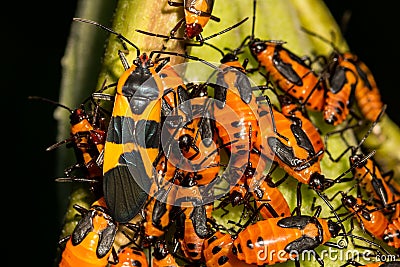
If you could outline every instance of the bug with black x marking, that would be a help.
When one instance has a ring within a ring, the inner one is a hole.
[[[146,201],[148,192],[156,174],[153,163],[159,153],[161,118],[161,100],[164,88],[161,78],[157,73],[170,61],[166,59],[155,63],[151,58],[153,54],[141,53],[138,47],[122,35],[96,22],[80,18],[74,18],[74,21],[89,23],[117,36],[125,47],[125,41],[137,50],[137,56],[130,67],[123,52],[119,51],[120,59],[125,70],[119,78],[116,87],[116,94],[111,118],[107,132],[107,138],[104,150],[103,179],[103,188],[105,200],[113,217],[119,222],[127,222],[136,216],[143,207]]]

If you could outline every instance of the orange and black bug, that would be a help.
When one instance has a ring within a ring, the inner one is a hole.
[[[301,109],[293,98],[288,95],[279,95],[278,97],[281,108],[281,113],[292,121],[292,123],[290,127],[295,134],[301,141],[298,145],[309,151],[309,157],[316,157],[321,161],[325,147],[320,131]],[[303,132],[307,136],[301,137],[301,136]]]
[[[194,98],[193,91],[197,92],[198,88],[202,85],[190,84],[191,91],[188,99],[182,103],[189,104],[190,114],[179,107],[177,112],[170,111],[174,115],[167,117],[164,124],[169,131],[162,131],[162,137],[164,154],[173,165],[184,173],[185,182],[184,186],[197,185],[207,185],[216,178],[220,167],[220,161],[219,148],[214,145],[216,137],[213,131],[213,125],[209,115],[207,115],[207,109],[203,107],[207,96],[201,96]],[[179,117],[179,124],[173,122],[175,117]],[[182,180],[178,182],[182,185]],[[176,140],[172,143],[169,141]],[[180,99],[182,102],[184,99]]]
[[[175,35],[179,28],[185,25],[185,29],[184,34],[185,38],[190,39],[196,38],[198,41],[202,42],[203,40],[201,33],[206,25],[210,19],[218,22],[221,20],[211,14],[213,9],[214,4],[214,0],[185,0],[181,3],[168,0],[168,4],[171,6],[184,6],[184,18],[181,19],[171,31],[170,34],[171,37]]]
[[[203,253],[204,259],[208,267],[232,267],[236,266],[241,267],[254,267],[257,265],[251,265],[237,259],[237,257],[232,253],[232,249],[233,241],[231,234],[222,232],[218,230],[210,237],[205,240],[204,245]]]
[[[148,267],[149,265],[145,254],[142,249],[141,251],[140,249],[133,246],[126,246],[121,249],[118,253],[118,263],[109,265],[112,267]]]
[[[362,153],[357,152],[384,113],[386,105],[384,106],[376,120],[371,125],[368,130],[356,146],[350,146],[346,149],[336,159],[330,158],[334,161],[337,161],[351,149],[351,155],[349,156],[349,160],[352,167],[352,172],[353,176],[348,178],[342,178],[338,181],[346,182],[344,181],[350,181],[356,179],[362,188],[371,196],[378,206],[382,206],[385,213],[393,213],[396,209],[397,205],[390,205],[399,198],[388,183],[386,175],[381,171],[379,166],[373,158],[375,151],[373,151],[366,156]],[[328,133],[326,136],[330,135],[332,133]]]
[[[353,170],[353,176],[373,199],[378,205],[384,207],[383,211],[387,213],[393,213],[397,207],[389,204],[397,200],[397,197],[393,191],[391,190],[389,185],[386,181],[384,176],[375,160],[371,157],[366,160],[361,162],[362,155],[356,153],[350,156],[350,163],[356,166]]]
[[[152,261],[152,266],[155,267],[180,267],[176,261],[174,256],[171,253],[168,248],[165,240],[158,240],[154,245],[152,256],[153,256]]]
[[[49,151],[58,147],[64,144],[69,148],[73,148],[77,159],[77,163],[69,167],[64,170],[66,177],[62,178],[57,178],[56,181],[62,182],[69,181],[90,182],[91,190],[97,198],[103,196],[102,187],[103,174],[102,171],[102,155],[106,138],[105,114],[97,104],[89,114],[85,108],[85,104],[89,99],[85,100],[79,108],[73,109],[59,103],[46,98],[34,96],[30,96],[29,98],[47,102],[63,108],[70,112],[70,137],[50,146],[45,150]],[[77,176],[76,171],[80,172],[79,176]]]
[[[195,89],[199,91],[206,90],[208,86],[214,89],[214,98],[210,99],[205,105],[209,106],[210,114],[215,122],[216,133],[224,147],[227,148],[230,158],[229,174],[225,175],[230,185],[235,185],[238,180],[246,175],[245,179],[250,176],[257,176],[259,180],[262,173],[267,167],[267,162],[260,160],[259,153],[254,153],[252,149],[260,150],[262,143],[259,127],[260,122],[257,115],[257,108],[260,103],[256,101],[256,97],[253,93],[257,87],[251,85],[250,81],[245,73],[245,69],[239,61],[235,52],[224,55],[219,68],[200,58],[184,54],[164,51],[156,51],[156,52],[183,57],[189,59],[202,62],[216,71],[216,83],[207,82],[201,87]],[[212,74],[209,79],[213,78]],[[262,126],[268,127],[266,124]]]
[[[354,61],[347,58],[347,54],[340,53],[338,49],[334,45],[334,44],[321,36],[304,28],[302,28],[305,32],[322,40],[330,44],[334,50],[328,58],[326,63],[323,67],[322,74],[326,92],[325,97],[325,101],[323,113],[324,119],[328,124],[337,125],[341,124],[346,119],[350,112],[350,109],[353,103],[354,96],[359,77],[356,64],[354,64]]]
[[[256,1],[254,0],[253,7],[253,21],[252,34],[244,40],[243,44],[247,43],[252,55],[260,65],[256,68],[264,67],[266,71],[266,77],[273,82],[276,87],[282,91],[294,97],[304,106],[309,110],[314,111],[323,111],[325,89],[321,78],[304,59],[295,54],[283,46],[286,42],[279,40],[261,40],[254,37],[254,33]]]
[[[341,229],[339,225],[330,220],[326,220],[318,217],[321,210],[319,207],[313,216],[298,215],[294,216],[270,218],[262,220],[248,226],[239,232],[233,243],[232,251],[239,259],[244,261],[248,264],[267,265],[271,265],[282,262],[286,262],[289,258],[296,259],[296,265],[298,265],[298,260],[296,254],[299,255],[305,251],[313,250],[321,245],[337,247],[337,244],[329,241],[332,238],[336,237]],[[323,260],[319,257],[317,253],[313,253],[317,261],[323,266]],[[272,251],[282,251],[279,257],[274,253],[269,253]]]
[[[106,266],[110,261],[110,255],[114,253],[113,246],[118,224],[110,215],[103,197],[91,204],[90,210],[88,210],[78,205],[73,206],[83,215],[74,229],[72,235],[60,240],[61,243],[68,239],[68,240],[61,256],[60,267],[91,266],[96,266],[101,267]],[[113,255],[115,260],[116,255]]]
[[[103,185],[104,197],[112,215],[118,222],[127,222],[137,215],[146,202],[148,192],[156,174],[152,164],[159,153],[161,118],[161,99],[163,95],[163,83],[158,73],[168,62],[167,59],[156,65],[151,59],[152,52],[149,57],[146,53],[140,54],[138,47],[120,34],[96,22],[79,18],[74,18],[75,21],[83,22],[95,25],[117,36],[125,46],[125,42],[133,46],[137,51],[137,57],[130,67],[123,53],[119,50],[119,55],[125,71],[118,80],[116,94],[104,150],[104,157],[103,172],[104,176]]]
[[[270,218],[259,221],[249,225],[245,225],[243,230],[239,231],[234,238],[232,252],[241,260],[249,264],[266,265],[272,265],[278,263],[285,262],[290,259],[295,260],[295,265],[300,267],[299,256],[306,252],[312,252],[312,254],[320,265],[324,267],[324,261],[314,249],[322,245],[341,249],[345,248],[330,240],[336,237],[340,236],[356,238],[374,245],[383,250],[387,253],[387,251],[378,244],[364,238],[360,237],[344,232],[344,228],[338,216],[324,195],[320,194],[319,195],[336,215],[338,222],[321,218],[319,216],[322,210],[322,206],[312,207],[315,211],[314,215],[310,216],[300,214],[301,207],[301,195],[298,201],[298,205],[295,210],[297,214],[292,216]],[[273,252],[280,251],[279,255]],[[298,196],[300,195],[298,190]]]
[[[358,56],[351,52],[347,51],[348,52],[339,53],[338,49],[333,46],[333,44],[323,37],[315,33],[303,28],[304,31],[316,37],[325,42],[331,43],[335,50],[330,57],[335,61],[337,65],[344,65],[348,67],[356,75],[357,79],[353,95],[356,101],[361,113],[367,120],[371,121],[375,121],[378,117],[381,109],[383,108],[384,104],[381,99],[381,94],[374,77],[371,71],[368,67]]]
[[[336,181],[325,177],[321,172],[320,155],[323,151],[316,152],[313,147],[313,143],[309,138],[304,129],[299,127],[283,114],[274,107],[272,107],[273,119],[273,129],[268,132],[263,136],[267,141],[268,144],[262,152],[262,157],[268,160],[272,160],[287,172],[288,174],[275,183],[275,187],[281,183],[290,175],[296,179],[301,183],[306,184],[315,190],[322,191],[332,186]],[[271,108],[265,109],[265,107],[259,110],[260,117],[264,114],[269,115]]]
[[[396,248],[400,248],[400,218],[396,218],[392,219],[385,230],[382,238],[384,242],[385,242],[390,246]]]
[[[178,178],[177,177],[184,175],[171,165],[164,155],[161,159],[156,167],[157,171],[157,182],[153,183],[150,189],[148,199],[143,209],[144,217],[144,221],[143,225],[144,235],[143,245],[146,246],[152,245],[158,238],[164,235],[166,230],[171,224],[171,213],[175,199],[176,189],[173,185]]]
[[[350,212],[346,214],[346,218],[352,218],[356,217],[362,230],[365,231],[373,237],[377,238],[382,240],[383,234],[389,223],[389,221],[381,210],[373,205],[362,198],[361,192],[361,188],[357,183],[357,196],[355,197],[347,193],[340,191],[333,196],[332,199],[339,194],[341,194],[341,198],[342,206],[346,208]]]
[[[181,187],[177,192],[175,204],[177,208],[175,237],[178,242],[185,257],[189,261],[194,262],[198,262],[202,260],[202,253],[204,240],[210,235],[210,227],[207,221],[210,215],[210,211],[208,208],[213,207],[203,202],[203,198],[200,194],[200,192],[197,187],[193,186],[191,187]],[[174,251],[176,254],[177,248]]]

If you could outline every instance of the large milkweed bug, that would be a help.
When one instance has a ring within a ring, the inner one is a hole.
[[[46,98],[34,96],[30,96],[29,99],[34,99],[47,102],[70,111],[70,137],[67,138],[50,146],[45,150],[50,151],[64,144],[69,148],[73,148],[77,163],[64,169],[65,177],[55,179],[61,182],[70,181],[89,182],[91,186],[91,190],[97,198],[103,196],[102,187],[103,174],[102,171],[102,155],[106,138],[105,114],[97,104],[90,113],[85,110],[85,104],[90,98],[84,101],[79,108],[73,109],[52,100]],[[76,171],[80,172],[77,177]]]
[[[313,145],[304,129],[299,127],[290,119],[280,112],[274,107],[272,107],[273,119],[273,131],[267,132],[263,137],[268,141],[268,146],[264,150],[262,156],[266,159],[272,160],[288,173],[285,176],[275,183],[275,187],[281,183],[290,175],[303,184],[307,184],[312,188],[319,191],[322,191],[332,186],[335,182],[335,180],[329,179],[324,176],[321,171],[320,159],[320,155],[323,151],[316,152],[312,145]],[[270,107],[266,111],[264,107],[259,112],[261,115],[270,113]]]
[[[385,242],[390,246],[396,248],[400,248],[400,218],[395,218],[391,220],[387,226],[387,227],[384,232],[382,239]]]
[[[207,266],[212,267],[235,267],[233,266],[245,267],[246,266],[251,267],[251,266],[255,267],[257,265],[249,265],[242,261],[238,260],[236,256],[232,254],[232,250],[233,240],[231,234],[222,232],[218,230],[210,237],[205,240],[203,252],[204,260],[207,264]]]
[[[307,252],[314,256],[317,262],[324,267],[324,261],[314,249],[322,245],[339,249],[346,247],[331,241],[335,237],[342,236],[346,238],[347,245],[347,237],[359,239],[374,245],[388,253],[382,246],[364,238],[348,233],[346,233],[341,221],[326,197],[322,194],[318,194],[325,202],[335,215],[339,222],[337,222],[319,217],[322,210],[322,206],[311,206],[315,211],[313,216],[301,215],[301,192],[298,190],[298,205],[294,211],[295,215],[284,217],[277,217],[261,220],[251,224],[252,220],[247,222],[234,238],[232,252],[241,260],[248,264],[269,265],[285,262],[290,259],[294,260],[297,267],[300,266],[300,260],[303,254]]]
[[[397,200],[397,197],[386,180],[386,175],[381,171],[379,166],[373,158],[375,151],[373,151],[366,156],[358,151],[370,133],[383,115],[386,107],[386,105],[384,105],[375,121],[372,123],[367,131],[356,146],[348,146],[335,160],[331,155],[328,150],[326,150],[332,160],[336,162],[350,150],[351,154],[349,160],[352,167],[352,172],[353,176],[348,178],[341,178],[338,182],[352,181],[354,178],[360,185],[374,200],[379,206],[382,206],[385,213],[393,213],[396,209],[397,205],[391,205],[389,204]],[[325,134],[326,142],[330,135],[339,132],[335,131]]]
[[[181,250],[188,261],[195,262],[202,260],[202,253],[204,240],[210,235],[210,226],[207,219],[210,219],[212,204],[206,204],[204,198],[200,194],[200,190],[195,185],[190,187],[182,187],[177,192],[175,203],[176,224],[175,239],[179,242]],[[177,251],[178,247],[175,248],[174,253]]]
[[[381,99],[381,94],[374,77],[368,66],[353,53],[349,51],[340,53],[338,49],[329,41],[326,38],[304,28],[301,28],[307,33],[327,43],[331,44],[335,51],[329,56],[337,66],[343,65],[356,75],[357,80],[356,81],[354,91],[352,95],[355,99],[362,115],[369,121],[375,121],[378,117],[381,109],[383,108],[384,104]],[[333,74],[332,80],[336,79],[335,83],[342,82],[349,82],[339,78],[341,73],[339,71],[339,75]]]
[[[109,214],[104,198],[101,198],[92,204],[89,210],[88,210],[78,205],[73,206],[83,215],[74,229],[72,235],[60,240],[60,244],[67,240],[66,245],[62,253],[59,267],[90,266],[95,266],[102,267],[107,265],[110,261],[109,259],[111,254],[115,253],[113,246],[118,224]],[[115,260],[116,256],[117,255],[113,255]]]
[[[171,37],[175,35],[178,29],[184,25],[185,25],[185,29],[184,34],[185,38],[190,39],[196,38],[198,41],[202,42],[203,40],[201,33],[206,25],[210,19],[218,22],[221,20],[211,14],[213,9],[214,4],[214,0],[185,0],[181,3],[168,0],[168,4],[171,6],[184,6],[184,18],[181,19],[171,31],[170,34]]]
[[[133,246],[126,246],[121,249],[118,253],[118,263],[109,265],[112,267],[147,267],[149,266],[146,255],[144,254],[143,250],[140,249]]]
[[[151,60],[153,53],[149,56],[145,53],[141,54],[138,47],[122,35],[96,22],[80,18],[74,18],[74,21],[89,23],[117,36],[123,43],[125,48],[125,41],[137,50],[137,57],[130,67],[123,53],[119,50],[119,56],[125,71],[118,80],[113,110],[107,133],[107,139],[105,144],[103,172],[104,176],[104,197],[112,215],[119,222],[127,222],[137,215],[146,202],[148,192],[155,175],[153,163],[159,152],[159,136],[161,124],[161,99],[163,95],[163,82],[157,73],[169,62],[169,58],[156,63]]]
[[[170,216],[172,208],[171,204],[175,198],[175,188],[163,181],[166,177],[160,177],[159,182],[157,183],[153,183],[149,193],[148,200],[143,209],[145,220],[143,224],[144,232],[144,245],[152,244],[159,237],[163,236],[165,233],[165,231],[171,222]],[[165,164],[162,160],[160,164]],[[160,176],[164,175],[160,172]]]
[[[341,198],[342,206],[348,210],[348,213],[344,214],[347,217],[356,217],[362,230],[366,232],[375,238],[382,239],[385,230],[389,224],[389,220],[385,216],[383,212],[362,198],[361,188],[357,183],[357,196],[355,197],[345,192],[341,191],[337,192],[331,199],[331,200],[335,197],[340,194]]]
[[[252,35],[246,38],[244,44],[248,38],[249,40],[247,44],[253,56],[259,63],[258,70],[262,65],[265,69],[267,78],[273,82],[278,89],[292,96],[300,102],[302,106],[309,110],[323,112],[324,120],[329,124],[337,125],[344,121],[349,113],[348,107],[351,102],[351,97],[354,93],[355,88],[357,81],[356,71],[354,66],[342,61],[338,64],[336,59],[332,59],[332,63],[325,71],[325,73],[317,73],[305,59],[295,54],[283,46],[286,42],[278,40],[261,40],[254,37],[254,22]],[[256,1],[254,1],[254,13],[256,6]]]
[[[158,240],[154,245],[154,249],[152,255],[153,256],[152,261],[152,266],[157,267],[180,267],[176,261],[174,256],[173,256],[168,248],[165,240]]]
[[[258,64],[257,71],[262,66],[266,71],[266,77],[273,82],[276,87],[287,94],[291,95],[309,110],[316,111],[323,111],[325,89],[321,78],[304,59],[295,54],[283,46],[287,42],[280,40],[261,40],[254,37],[255,18],[256,6],[256,0],[253,1],[253,23],[251,36],[246,37],[242,44],[248,46],[253,57],[257,60]]]

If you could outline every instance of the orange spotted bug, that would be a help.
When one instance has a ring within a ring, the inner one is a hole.
[[[233,266],[243,267],[247,266],[250,267],[254,267],[257,265],[249,265],[242,261],[238,260],[236,256],[232,253],[232,249],[233,241],[232,236],[228,233],[224,233],[218,230],[210,237],[205,240],[203,252],[204,260],[207,264],[207,266],[212,267],[235,267]]]
[[[91,204],[89,211],[78,205],[73,206],[83,215],[74,229],[72,235],[60,240],[60,244],[67,240],[66,245],[62,253],[59,267],[92,266],[102,267],[108,265],[110,256],[113,252],[113,245],[118,225],[118,224],[110,215],[103,197]]]
[[[257,68],[248,71],[258,70],[262,67],[265,69],[268,80],[272,81],[276,87],[287,94],[291,95],[310,111],[322,111],[324,105],[325,89],[321,78],[304,59],[295,54],[283,46],[287,42],[279,40],[262,40],[254,38],[255,24],[256,0],[253,1],[253,19],[252,32],[251,36],[246,37],[242,44],[247,44],[252,55],[259,64]]]
[[[382,240],[383,234],[389,223],[389,221],[381,210],[373,205],[362,198],[361,192],[361,188],[357,183],[357,196],[355,197],[344,192],[340,191],[334,195],[331,199],[332,199],[339,194],[341,194],[341,198],[342,206],[346,208],[349,212],[347,216],[345,216],[349,218],[355,216],[357,219],[362,230],[365,231],[373,237],[377,238]]]
[[[378,116],[384,105],[382,101],[380,91],[373,75],[368,66],[353,53],[348,51],[341,53],[339,51],[333,44],[325,38],[315,33],[304,28],[302,30],[311,35],[316,37],[325,42],[331,44],[335,51],[329,56],[338,66],[342,65],[345,66],[355,74],[357,79],[353,94],[361,113],[363,117],[372,122],[377,120]],[[355,78],[351,77],[349,78],[353,79]]]
[[[248,264],[267,265],[271,265],[282,262],[286,262],[289,258],[296,259],[296,266],[298,262],[297,256],[304,251],[314,250],[317,246],[324,245],[337,247],[337,244],[329,241],[332,238],[337,236],[341,228],[338,224],[330,220],[327,220],[317,217],[322,209],[318,208],[313,216],[298,215],[294,216],[270,218],[255,222],[239,232],[233,243],[232,251],[238,258]],[[323,260],[319,257],[317,253],[313,253],[317,261],[323,266]],[[282,251],[279,256],[275,253],[269,253],[272,251]]]
[[[313,145],[304,129],[297,126],[287,117],[274,107],[272,107],[273,121],[273,130],[266,132],[263,138],[267,139],[268,145],[262,152],[262,157],[268,160],[272,160],[288,173],[274,184],[276,186],[280,185],[290,174],[301,183],[306,184],[315,190],[322,191],[332,186],[336,181],[325,177],[321,172],[320,155],[323,151],[315,152]],[[259,116],[269,115],[271,108],[266,108],[260,105]]]
[[[168,4],[171,6],[184,6],[184,18],[181,19],[171,31],[170,34],[171,37],[175,35],[179,28],[185,25],[185,29],[184,34],[185,38],[190,39],[196,38],[198,41],[202,42],[203,40],[201,33],[206,25],[210,19],[218,22],[221,20],[211,14],[213,9],[214,4],[214,0],[185,0],[181,3],[168,0]]]
[[[121,248],[121,249],[118,253],[118,263],[109,265],[112,267],[147,267],[149,266],[146,255],[144,254],[143,250],[140,249],[133,246],[128,246]]]
[[[300,139],[299,146],[300,146],[309,151],[309,157],[316,157],[321,161],[325,147],[324,142],[322,139],[321,132],[299,107],[294,99],[288,95],[279,95],[278,99],[281,106],[281,113],[292,121],[292,125],[290,126],[293,132],[296,132]],[[306,137],[300,138],[302,132],[306,133]]]
[[[303,253],[310,251],[320,265],[324,266],[323,258],[319,256],[315,249],[322,245],[339,249],[346,248],[339,244],[330,240],[338,236],[348,237],[358,239],[374,245],[388,254],[387,250],[378,244],[362,237],[356,236],[350,233],[346,233],[344,227],[335,211],[326,197],[320,193],[318,194],[333,212],[338,221],[336,222],[318,217],[322,210],[322,206],[311,206],[315,211],[314,216],[301,215],[301,195],[300,186],[298,186],[298,205],[294,211],[295,215],[284,217],[277,217],[261,220],[251,224],[252,220],[249,220],[243,227],[234,238],[232,252],[241,260],[248,264],[269,265],[285,262],[290,259],[295,261],[295,266],[300,267],[300,261],[299,256]]]
[[[166,35],[149,32],[137,29],[136,30],[137,32],[151,36],[162,38],[167,40],[172,39],[184,41],[186,41],[195,37],[198,42],[199,43],[186,43],[187,46],[202,46],[206,40],[210,39],[222,34],[235,28],[239,26],[243,23],[248,20],[248,17],[231,26],[223,30],[211,35],[206,37],[202,37],[201,32],[202,31],[198,32],[199,29],[196,25],[194,31],[191,28],[189,31],[185,31],[185,36],[183,37],[175,37],[174,35],[176,31],[182,24],[183,20],[180,21],[181,24],[178,23],[175,28],[170,32],[174,33],[168,36]],[[192,38],[188,38],[187,32],[188,33],[192,36]],[[195,35],[193,35],[197,33],[199,34]]]
[[[391,220],[386,229],[384,232],[382,239],[385,242],[390,246],[396,248],[400,248],[400,218],[393,218],[395,219]]]
[[[152,255],[153,256],[152,261],[152,266],[157,267],[180,267],[176,261],[174,256],[171,253],[167,247],[166,241],[164,240],[158,240],[154,245],[154,249]]]
[[[374,159],[370,157],[366,161],[361,162],[362,155],[358,154],[354,154],[350,156],[350,163],[356,166],[353,170],[353,176],[360,184],[366,191],[370,195],[371,195],[378,205],[384,207],[383,211],[387,213],[393,213],[397,207],[389,204],[397,200],[397,197],[390,188],[389,184],[386,181],[378,165]]]
[[[95,105],[92,112],[88,113],[85,108],[85,104],[90,98],[86,99],[79,108],[73,109],[52,100],[46,98],[34,96],[28,98],[47,102],[63,108],[70,112],[70,137],[50,146],[45,150],[50,151],[64,144],[69,148],[73,148],[74,150],[77,161],[74,165],[67,167],[64,171],[66,177],[56,179],[56,181],[63,182],[90,182],[90,190],[94,193],[96,197],[100,197],[103,195],[102,188],[102,182],[103,178],[102,169],[102,155],[106,138],[105,114],[98,105]]]
[[[202,253],[204,240],[210,235],[210,227],[207,221],[210,212],[207,212],[207,206],[212,207],[203,202],[203,198],[200,194],[200,192],[197,187],[193,186],[191,187],[181,187],[177,192],[175,204],[179,210],[176,217],[176,228],[175,237],[178,241],[181,249],[186,259],[192,262],[199,262],[202,258]],[[177,253],[175,249],[173,253]]]
[[[170,218],[172,207],[174,207],[170,204],[174,201],[176,192],[174,187],[170,184],[170,186],[167,182],[169,177],[165,177],[165,173],[157,166],[158,174],[159,178],[156,180],[160,181],[157,183],[153,183],[150,189],[148,198],[148,202],[144,205],[143,211],[145,216],[145,220],[143,224],[144,232],[144,246],[150,245],[154,243],[156,239],[164,235],[166,230],[171,224],[171,218]],[[162,160],[160,164],[165,164]],[[172,178],[171,183],[173,183],[174,178]]]

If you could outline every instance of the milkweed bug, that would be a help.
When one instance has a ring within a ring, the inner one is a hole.
[[[118,263],[109,265],[112,267],[148,267],[147,257],[142,250],[133,246],[127,246],[123,248],[118,252]]]
[[[222,232],[218,230],[210,237],[205,240],[204,245],[203,256],[204,254],[204,260],[207,264],[207,266],[212,267],[232,267],[236,266],[240,267],[251,266],[255,267],[257,265],[249,265],[242,261],[238,260],[236,256],[232,253],[232,249],[233,241],[231,234]]]
[[[113,245],[118,225],[118,223],[110,216],[103,197],[91,204],[89,211],[78,205],[73,206],[83,215],[74,229],[72,235],[66,238],[61,239],[60,244],[69,238],[62,253],[61,260],[58,267],[89,266],[93,266],[102,267],[108,265],[110,255],[115,252],[113,249]]]
[[[320,265],[324,267],[324,261],[315,251],[316,248],[322,245],[339,249],[344,249],[340,244],[330,241],[334,238],[340,236],[356,238],[375,245],[386,252],[382,246],[364,238],[360,237],[344,232],[344,227],[326,197],[320,193],[318,194],[335,214],[338,222],[321,218],[319,216],[322,210],[321,206],[312,207],[315,211],[313,216],[301,215],[301,194],[298,186],[298,205],[293,212],[297,212],[295,215],[284,217],[277,217],[261,220],[251,224],[251,219],[238,233],[234,238],[232,252],[241,260],[248,264],[269,265],[285,262],[290,259],[295,260],[295,265],[298,267],[301,255],[306,252],[312,252],[312,254]]]
[[[349,194],[342,191],[337,192],[331,199],[331,200],[339,194],[341,194],[341,198],[342,206],[348,210],[346,217],[356,217],[362,230],[365,231],[372,236],[382,240],[383,234],[389,223],[389,221],[381,211],[370,203],[362,198],[360,187],[357,183],[357,196],[355,197]]]
[[[138,47],[122,35],[96,22],[80,18],[74,18],[74,21],[92,24],[110,33],[117,35],[120,40],[129,44],[137,50],[137,56],[130,67],[123,53],[119,51],[120,59],[125,70],[118,80],[115,100],[111,118],[107,132],[107,139],[105,144],[103,172],[104,176],[103,188],[105,200],[114,218],[119,222],[127,222],[137,215],[146,202],[148,192],[156,174],[153,163],[159,152],[159,136],[161,124],[161,99],[163,95],[163,83],[158,73],[168,62],[168,58],[158,63],[152,62],[152,52],[149,57],[146,53],[141,54]]]
[[[248,70],[252,72],[264,67],[266,71],[266,75],[267,79],[272,81],[276,87],[287,94],[291,95],[309,110],[316,111],[323,111],[325,89],[321,78],[311,67],[305,60],[284,47],[285,41],[279,40],[262,40],[254,37],[255,25],[256,0],[253,1],[253,22],[251,35],[245,38],[242,45],[247,45],[252,55],[257,61],[259,65],[256,69]]]
[[[50,151],[64,144],[69,148],[73,148],[77,163],[68,167],[64,171],[66,177],[56,179],[56,181],[63,182],[72,182],[76,181],[81,182],[89,182],[91,190],[97,198],[103,196],[102,187],[103,176],[102,171],[102,155],[106,138],[105,113],[100,109],[99,105],[95,105],[92,111],[88,113],[85,108],[85,104],[90,98],[84,101],[79,108],[73,109],[52,100],[46,98],[34,96],[30,96],[29,99],[34,99],[47,102],[70,111],[70,137],[50,146],[45,150]],[[79,176],[76,175],[76,171],[80,171]]]
[[[314,32],[308,30],[303,27],[303,31],[329,44],[335,49],[329,57],[330,57],[334,64],[338,66],[343,65],[351,71],[356,77],[355,88],[353,89],[352,95],[355,99],[362,115],[369,121],[374,121],[378,118],[380,111],[384,105],[382,101],[380,91],[373,75],[368,66],[356,55],[350,51],[344,52],[340,52],[330,41]],[[349,81],[342,80],[339,75],[333,74],[331,81],[336,79],[335,83],[341,82],[348,83]]]
[[[154,244],[154,249],[152,255],[153,256],[152,261],[152,266],[157,267],[180,267],[176,261],[174,256],[171,253],[168,248],[165,240],[159,240]]]
[[[190,39],[196,38],[198,41],[202,42],[203,40],[201,33],[206,25],[210,19],[219,23],[220,19],[212,15],[213,8],[214,4],[214,0],[185,0],[181,3],[168,0],[168,4],[171,6],[184,6],[184,18],[181,19],[171,31],[170,34],[171,37],[175,35],[179,28],[185,25],[185,29],[184,34],[185,38]]]
[[[395,218],[390,221],[385,230],[382,238],[384,242],[385,242],[390,246],[396,248],[400,248],[400,218]]]

